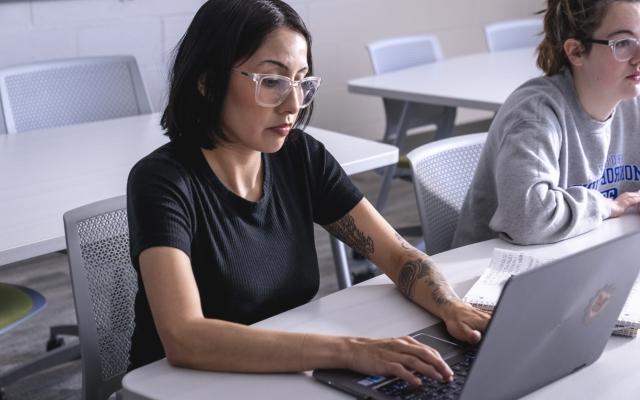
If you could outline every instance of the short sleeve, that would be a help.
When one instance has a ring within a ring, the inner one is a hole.
[[[181,250],[191,257],[191,244],[194,230],[193,203],[190,199],[188,188],[182,168],[173,161],[168,159],[146,158],[137,163],[130,172],[127,187],[127,203],[130,238],[131,256],[134,264],[138,265],[138,257],[142,251],[150,247],[163,246],[173,247]]]
[[[352,182],[338,162],[326,149],[324,145],[309,135],[306,135],[307,149],[311,166],[310,171],[312,184],[312,202],[314,222],[323,225],[332,223],[345,216],[363,198],[363,194]]]

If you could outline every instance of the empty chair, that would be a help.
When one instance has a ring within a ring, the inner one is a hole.
[[[12,134],[37,129],[150,113],[152,108],[134,56],[106,56],[98,57],[67,59],[43,62],[0,69],[0,133]],[[74,344],[65,346],[61,335],[78,335],[78,327],[74,325],[60,325],[50,327],[50,338],[46,345],[47,353],[32,361],[0,376],[0,385],[7,385],[41,370],[78,358],[80,353],[79,345]]]
[[[37,129],[150,113],[151,107],[135,58],[131,56],[107,56],[99,57],[69,59],[43,62],[12,67],[0,70],[0,104],[3,114],[0,121],[3,125],[0,130],[10,134]]]
[[[450,136],[453,130],[456,113],[456,108],[431,105],[384,98],[383,101],[386,120],[386,125],[383,140],[399,147],[402,154],[407,130],[434,124],[436,128],[435,140]],[[387,39],[371,43],[367,47],[375,74],[381,74],[441,60],[443,56],[437,37],[430,35],[420,35]],[[376,204],[379,211],[384,207],[390,187],[391,180],[395,175],[397,167],[393,166],[387,168]]]
[[[44,296],[35,290],[18,285],[4,283],[0,283],[0,335],[8,331],[42,311],[46,305],[46,300]],[[11,370],[0,376],[0,399],[5,399],[4,387],[22,378],[22,366],[15,369]]]
[[[46,306],[46,299],[37,291],[18,285],[4,283],[0,283],[0,334],[10,330],[40,312]],[[0,377],[0,387],[2,387],[2,381]]]
[[[79,331],[83,376],[82,399],[100,400],[105,399],[121,388],[121,380],[127,370],[129,363],[129,353],[134,325],[134,305],[137,288],[137,276],[130,259],[128,226],[125,195],[83,206],[65,213],[64,218],[65,231],[70,264],[72,286]]]
[[[4,121],[2,101],[2,97],[0,94],[0,134],[5,134],[7,133],[6,129],[6,125]]]
[[[407,154],[411,166],[416,197],[426,250],[430,254],[435,254],[450,249],[453,238],[458,222],[461,208],[476,168],[487,133],[478,133],[450,138],[426,144],[419,147]]]
[[[543,30],[543,22],[541,18],[528,18],[501,22],[488,25],[485,28],[485,34],[489,51],[491,52],[507,50],[526,47],[535,47],[541,42],[541,34]]]

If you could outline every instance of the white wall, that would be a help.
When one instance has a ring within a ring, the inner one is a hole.
[[[323,76],[323,85],[317,101],[313,125],[371,138],[380,138],[384,119],[380,99],[346,93],[346,81],[372,73],[365,47],[368,42],[387,37],[421,33],[434,33],[440,38],[445,57],[449,57],[487,50],[482,27],[490,22],[514,18],[528,17],[545,5],[542,0],[313,0],[289,0],[290,4],[303,16],[314,37],[314,57],[317,75]],[[156,110],[160,110],[164,100],[166,73],[170,50],[176,45],[202,0],[35,0],[0,3],[0,67],[55,58],[127,53],[136,56]],[[462,110],[458,121],[465,122],[488,114]]]

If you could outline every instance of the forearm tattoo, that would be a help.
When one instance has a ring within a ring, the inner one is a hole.
[[[374,243],[372,239],[357,228],[354,218],[348,214],[334,223],[325,226],[325,229],[331,233],[334,236],[362,255],[368,258],[374,253]]]
[[[421,281],[425,282],[430,289],[433,301],[438,305],[445,305],[450,303],[452,299],[457,297],[450,288],[445,279],[429,259],[425,258],[425,254],[420,257],[420,253],[401,237],[397,233],[397,237],[400,241],[402,247],[413,256],[417,256],[418,258],[408,261],[401,267],[398,279],[398,288],[405,296],[412,300],[415,300],[415,287],[417,282]]]
[[[416,255],[420,254],[420,252],[402,237],[399,233],[395,232],[395,235],[399,242],[403,250],[409,254]]]

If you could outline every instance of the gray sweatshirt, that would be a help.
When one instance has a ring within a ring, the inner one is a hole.
[[[453,241],[455,247],[499,236],[508,241],[520,244],[552,243],[590,231],[611,215],[611,210],[606,198],[615,198],[621,193],[640,189],[640,103],[637,98],[620,102],[611,117],[605,122],[596,121],[584,111],[578,100],[570,71],[565,70],[557,75],[532,79],[514,91],[501,108],[492,124],[476,171],[462,208],[461,215]]]

